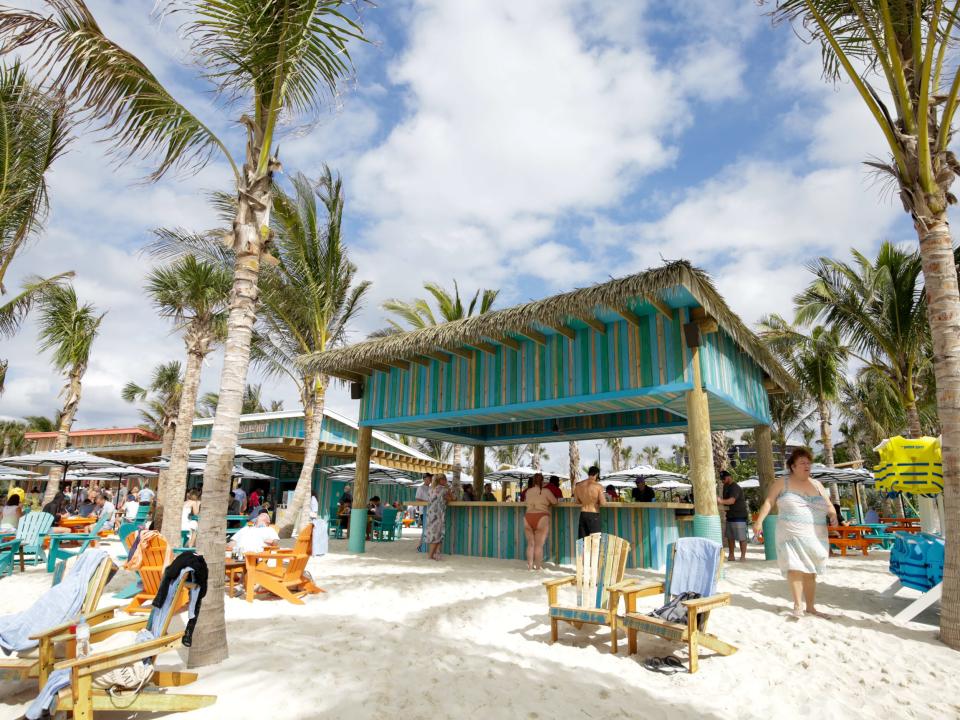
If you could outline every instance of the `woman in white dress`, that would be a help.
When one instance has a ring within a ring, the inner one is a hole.
[[[198,525],[198,517],[200,513],[200,504],[199,495],[196,490],[189,490],[184,502],[182,514],[181,530],[189,533],[185,547],[194,547]]]
[[[823,485],[810,477],[813,456],[806,448],[796,448],[786,462],[791,475],[774,481],[760,510],[754,526],[755,537],[762,540],[762,523],[775,504],[778,509],[776,532],[777,564],[790,585],[794,606],[791,615],[796,618],[809,614],[826,617],[815,608],[816,578],[825,571],[829,553],[828,526],[837,526],[836,512]]]

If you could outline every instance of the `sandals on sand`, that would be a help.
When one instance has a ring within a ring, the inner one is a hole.
[[[651,657],[642,662],[645,669],[663,674],[671,675],[686,669],[678,657],[672,655],[663,657]]]

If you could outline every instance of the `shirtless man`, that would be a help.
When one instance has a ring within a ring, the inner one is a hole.
[[[587,479],[577,484],[574,490],[574,496],[581,506],[578,529],[578,540],[588,535],[601,532],[599,509],[603,502],[604,491],[599,482],[599,469],[595,467],[590,467]]]

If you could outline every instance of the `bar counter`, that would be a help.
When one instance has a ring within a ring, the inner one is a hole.
[[[520,560],[525,559],[526,541],[523,527],[526,508],[522,502],[451,502],[447,508],[443,553]],[[600,506],[601,526],[603,531],[626,539],[632,545],[627,567],[661,570],[666,566],[666,547],[680,537],[691,534],[693,504],[667,502],[663,503],[610,503]],[[574,565],[580,504],[572,502],[560,502],[552,509],[550,530],[545,547],[545,560],[565,565]],[[691,515],[677,515],[676,510],[689,510]]]

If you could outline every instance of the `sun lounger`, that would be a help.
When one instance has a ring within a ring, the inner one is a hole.
[[[23,515],[20,519],[15,537],[20,542],[26,561],[33,565],[46,561],[46,556],[43,548],[44,542],[55,520],[54,516],[48,513],[40,512],[32,512]]]
[[[392,541],[397,539],[397,520],[398,510],[394,508],[385,508],[382,512],[382,517],[373,519],[373,537],[379,541]]]
[[[142,554],[142,563],[137,569],[140,579],[140,590],[132,597],[131,601],[123,610],[128,613],[140,613],[149,612],[150,608],[149,604],[155,596],[159,587],[168,560],[167,543],[161,534],[155,534],[145,541],[145,545],[139,550]]]
[[[631,545],[625,540],[613,535],[597,533],[576,541],[576,574],[544,581],[548,596],[549,613],[551,625],[551,642],[558,641],[560,621],[569,622],[579,629],[584,623],[611,627],[611,653],[617,653],[617,604],[619,595],[611,594],[611,588],[622,581]],[[558,599],[558,591],[561,586],[576,583],[577,601],[575,605],[562,605]]]
[[[307,594],[325,592],[314,583],[305,570],[311,554],[313,524],[307,524],[299,533],[296,546],[292,549],[274,549],[260,553],[247,553],[244,557],[246,574],[245,597],[248,602],[252,602],[257,587],[295,604],[303,604],[302,597]]]
[[[100,533],[107,521],[107,517],[101,517],[94,523],[89,532],[85,533],[63,533],[51,534],[49,538],[49,547],[47,553],[47,572],[53,572],[58,560],[63,560],[77,556],[83,552],[93,543],[100,539]],[[77,545],[76,547],[64,547],[65,542]]]

